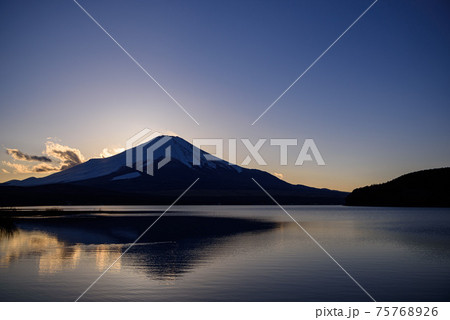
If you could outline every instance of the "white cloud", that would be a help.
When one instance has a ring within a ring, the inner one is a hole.
[[[13,169],[13,173],[31,173],[33,172],[30,167],[26,166],[26,165],[14,163],[6,161],[2,161],[3,165],[7,166]]]
[[[49,156],[53,157],[60,160],[60,170],[64,170],[79,164],[83,163],[85,159],[80,150],[59,144],[51,141],[46,141],[46,149],[45,153]]]
[[[14,163],[6,161],[1,162],[7,166],[13,169],[13,173],[41,173],[46,172],[59,171],[60,169],[59,167],[55,167],[44,163],[32,166],[23,165],[23,164]],[[11,173],[6,170],[2,168],[2,172],[7,173]]]
[[[272,174],[278,178],[281,179],[283,179],[284,175],[281,173],[273,172]]]
[[[121,148],[123,147],[119,148],[104,148],[102,152],[100,153],[100,157],[105,158],[110,157],[117,154],[122,152],[125,151],[125,148]]]
[[[34,173],[54,172],[64,170],[84,162],[84,157],[81,153],[80,150],[51,141],[47,141],[45,144],[46,148],[43,154],[47,156],[38,156],[26,154],[17,149],[7,149],[7,153],[14,159],[20,161],[25,161],[29,162],[38,161],[43,162],[35,165],[27,165],[20,163],[5,161],[1,162],[6,166],[12,168],[12,172],[7,171],[6,169],[0,170],[5,173]],[[56,162],[52,159],[58,160]]]

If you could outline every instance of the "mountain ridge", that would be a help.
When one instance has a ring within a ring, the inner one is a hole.
[[[171,147],[171,159],[166,165],[155,171],[152,176],[136,170],[137,161],[133,160],[133,169],[126,166],[126,152],[102,159],[92,159],[66,170],[41,178],[31,178],[20,181],[10,181],[0,185],[0,205],[72,204],[169,204],[190,185],[195,179],[199,178],[198,182],[180,201],[185,204],[274,204],[254,182],[253,177],[279,201],[289,204],[342,204],[347,193],[333,190],[315,188],[302,185],[294,185],[278,178],[265,171],[245,168],[229,163],[195,147],[180,137],[171,137],[166,145]],[[146,154],[142,154],[142,168],[145,173],[148,165],[159,162],[165,155],[165,148],[160,148],[155,150],[150,161]],[[165,136],[159,136],[144,144],[130,149],[135,160],[139,148],[149,148]],[[193,161],[195,154],[199,155],[199,165],[194,165]]]

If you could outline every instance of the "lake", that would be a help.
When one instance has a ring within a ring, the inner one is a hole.
[[[177,206],[168,212],[82,297],[79,301],[372,301],[330,257],[326,254],[277,206]],[[378,301],[450,301],[450,208],[384,208],[329,206],[285,206],[286,210],[301,224],[363,288]],[[167,207],[159,206],[104,206],[100,207],[68,207],[63,209],[81,213],[69,216],[37,217],[24,217],[3,221],[0,230],[0,301],[75,301]]]

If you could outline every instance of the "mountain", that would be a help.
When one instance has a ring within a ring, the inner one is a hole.
[[[404,175],[385,183],[356,189],[346,198],[345,204],[351,206],[399,206],[422,207],[450,207],[450,167],[445,168],[432,169],[415,172]]]
[[[126,152],[104,159],[93,159],[63,171],[41,178],[31,178],[20,181],[13,180],[0,185],[0,206],[30,205],[99,204],[170,204],[193,182],[199,177],[198,181],[180,201],[179,204],[274,204],[254,182],[252,177],[279,201],[286,204],[342,204],[347,193],[343,192],[290,184],[264,171],[244,168],[217,158],[202,150],[196,149],[199,153],[199,165],[193,165],[193,145],[179,137],[159,136],[145,144],[131,149],[133,156],[133,168],[126,167]],[[145,173],[148,165],[156,165],[165,157],[165,148],[171,146],[171,160],[151,175],[145,174],[136,170],[136,165],[141,165]],[[136,154],[140,148],[150,148],[162,143],[163,139],[167,142],[153,153],[153,159],[148,159],[145,151],[141,161],[136,162]],[[206,160],[213,157],[216,161]]]

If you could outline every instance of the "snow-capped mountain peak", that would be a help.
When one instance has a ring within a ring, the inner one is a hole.
[[[190,168],[194,168],[194,157],[200,168],[214,168],[221,167],[235,170],[239,172],[243,169],[235,165],[230,165],[225,161],[197,148],[188,142],[181,138],[176,136],[158,136],[148,142],[116,155],[106,158],[95,158],[73,167],[60,172],[55,173],[43,178],[31,178],[23,180],[11,180],[4,185],[19,186],[33,186],[49,184],[67,183],[96,178],[115,173],[127,165],[127,151],[133,155],[132,159],[133,169],[140,162],[141,169],[149,163],[147,151],[151,150],[152,162],[165,157],[166,148],[170,148],[170,153],[171,161],[175,160]],[[168,140],[161,146],[152,151],[151,149],[152,145],[156,145],[162,139]],[[139,152],[142,156],[142,159],[136,159]],[[127,177],[122,177],[119,179],[124,179]],[[214,160],[208,160],[207,157]]]

